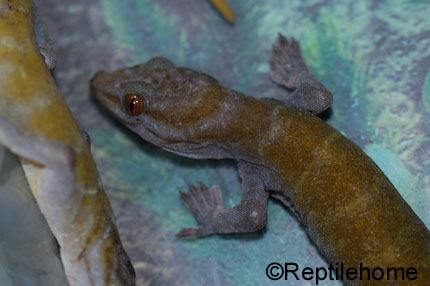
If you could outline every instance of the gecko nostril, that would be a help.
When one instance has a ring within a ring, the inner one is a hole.
[[[99,80],[106,76],[108,73],[104,71],[99,71],[94,75],[93,79],[95,80]]]
[[[90,81],[90,85],[92,89],[96,87],[98,84],[98,83],[102,77],[107,73],[103,71],[98,71],[92,78]]]

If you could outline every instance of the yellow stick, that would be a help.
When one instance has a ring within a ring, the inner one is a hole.
[[[236,17],[233,10],[225,0],[210,0],[211,2],[218,11],[221,15],[222,14],[225,19],[231,23],[232,23],[235,21]]]

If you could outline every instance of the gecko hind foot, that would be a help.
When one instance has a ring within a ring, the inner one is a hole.
[[[190,193],[180,192],[181,198],[188,208],[194,215],[201,227],[193,228],[183,228],[177,235],[178,237],[190,239],[209,235],[214,233],[212,225],[213,219],[216,215],[218,213],[224,210],[221,190],[216,186],[211,187],[210,189],[204,184],[200,182],[199,186],[189,184]]]
[[[293,38],[289,40],[281,34],[279,33],[278,41],[273,47],[273,51],[272,56],[270,61],[271,71],[271,76],[272,80],[279,84],[291,89],[299,88],[299,79],[300,75],[304,73],[308,73],[308,70],[304,61],[302,57],[299,45],[297,41]]]

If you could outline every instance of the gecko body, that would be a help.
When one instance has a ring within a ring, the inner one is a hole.
[[[135,271],[121,243],[109,201],[104,191],[88,142],[71,113],[63,96],[49,70],[55,66],[55,56],[33,2],[29,0],[13,1],[0,0],[0,66],[2,70],[0,80],[0,144],[19,158],[26,178],[19,178],[27,184],[45,220],[58,244],[62,264],[67,281],[48,282],[42,279],[37,280],[38,285],[96,286],[101,285],[135,285]],[[50,279],[55,277],[35,266],[28,270]],[[27,241],[28,247],[35,248],[34,253],[43,249]],[[27,278],[23,276],[12,282],[18,285]],[[28,263],[41,258],[28,257]],[[38,226],[27,219],[26,224],[34,224],[28,228]],[[14,268],[25,267],[25,264],[20,264]],[[21,214],[23,220],[28,214]],[[6,198],[13,198],[5,193]]]
[[[194,238],[214,234],[254,232],[264,227],[267,220],[267,201],[270,194],[292,207],[310,236],[331,264],[342,263],[347,267],[358,267],[360,263],[369,267],[400,267],[417,269],[418,277],[414,280],[356,280],[346,281],[346,285],[426,285],[430,279],[430,234],[426,226],[403,199],[393,185],[380,169],[357,145],[307,110],[317,113],[331,105],[331,95],[308,71],[301,57],[298,45],[294,40],[290,42],[281,36],[271,63],[273,80],[295,90],[289,105],[274,99],[256,99],[219,85],[211,76],[186,68],[176,66],[165,58],[154,58],[144,64],[119,70],[113,73],[99,72],[92,80],[92,90],[98,100],[129,128],[146,140],[166,150],[180,155],[198,159],[233,159],[237,161],[242,184],[242,199],[240,204],[230,209],[224,209],[220,190],[216,187],[190,186],[190,193],[181,193],[182,199],[199,221],[200,228],[183,228],[178,235],[187,238]]]

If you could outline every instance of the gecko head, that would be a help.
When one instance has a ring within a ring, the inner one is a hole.
[[[91,81],[91,91],[97,100],[129,128],[146,140],[169,151],[192,157],[207,158],[207,156],[197,156],[198,151],[207,148],[206,135],[210,133],[211,124],[216,120],[217,112],[223,99],[226,95],[223,89],[214,78],[187,68],[177,67],[166,58],[156,57],[143,64],[119,70],[111,73],[103,72],[98,72]]]

